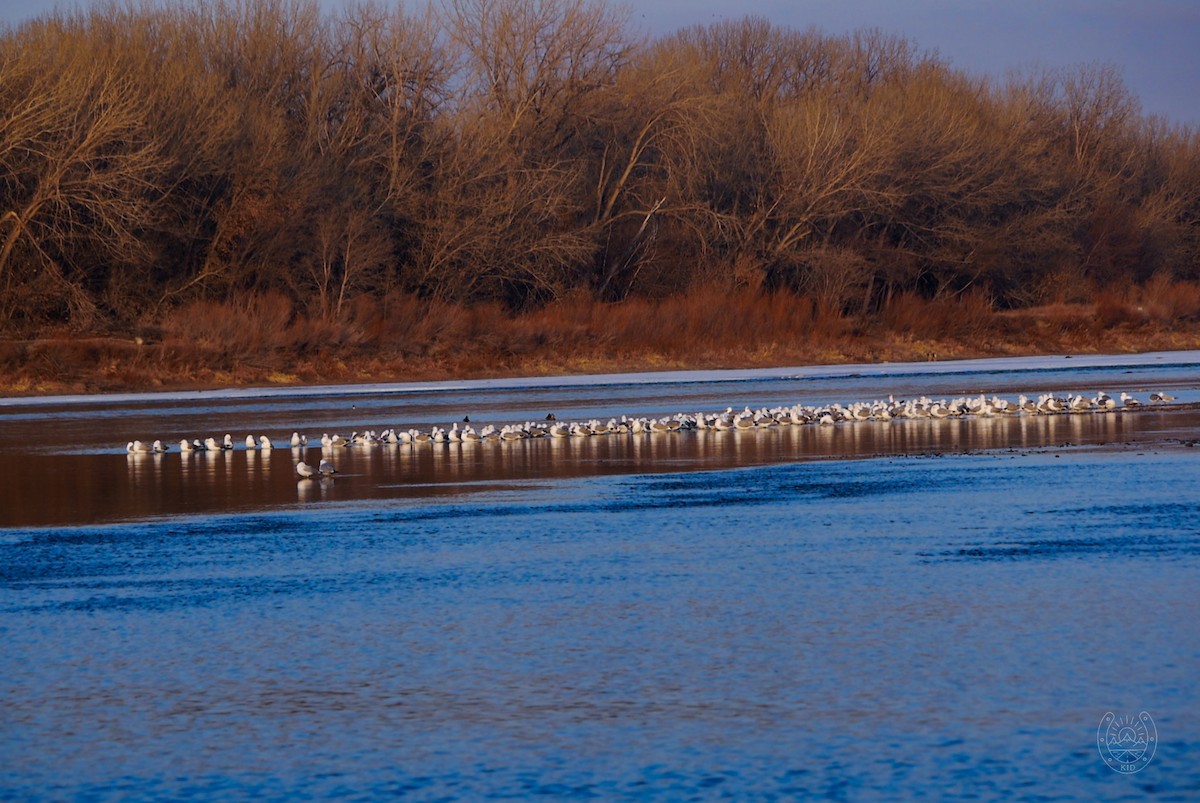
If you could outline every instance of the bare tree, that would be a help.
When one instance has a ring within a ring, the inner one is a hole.
[[[286,291],[315,315],[337,317],[355,297],[398,288],[466,303],[502,300],[516,309],[582,287],[604,299],[682,292],[697,284],[789,286],[847,310],[879,308],[895,292],[951,297],[979,291],[1003,305],[1034,303],[1064,293],[1082,299],[1105,283],[1199,275],[1200,153],[1196,131],[1144,117],[1114,68],[1094,65],[1018,76],[1002,84],[975,79],[877,29],[836,36],[790,30],[753,17],[690,28],[650,42],[631,37],[624,9],[599,0],[453,0],[403,7],[366,3],[325,14],[317,0],[135,0],[92,5],[87,12],[52,15],[0,32],[0,326],[10,331],[54,320],[82,327],[155,316],[186,300]]]
[[[558,150],[572,135],[572,117],[591,94],[612,85],[629,52],[621,14],[605,3],[593,0],[449,0],[452,38],[464,48],[464,109],[474,107],[477,114],[492,114],[507,137],[527,140],[529,145]]]
[[[454,147],[444,149],[433,169],[437,182],[418,221],[420,238],[410,270],[410,281],[443,297],[460,300],[496,297],[518,306],[529,300],[557,296],[572,268],[587,259],[592,247],[586,232],[573,225],[579,214],[570,192],[575,177],[569,171],[547,166],[528,167],[496,141],[495,131],[461,129]]]
[[[88,324],[96,309],[88,273],[95,260],[128,261],[146,252],[139,233],[153,217],[159,195],[156,180],[165,166],[160,146],[144,125],[145,101],[138,88],[81,30],[81,18],[59,15],[25,27],[0,53],[0,93],[7,111],[0,123],[0,175],[4,176],[0,202],[0,313],[7,321],[29,296],[64,303],[77,323]]]

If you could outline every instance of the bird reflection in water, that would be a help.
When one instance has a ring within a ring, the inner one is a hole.
[[[325,476],[319,479],[312,477],[300,478],[296,484],[298,501],[305,502],[319,501],[326,498],[334,486],[334,479]]]
[[[999,398],[949,401],[881,402],[865,405],[726,410],[722,413],[580,422],[555,421],[445,429],[446,437],[415,438],[412,430],[328,438],[329,445],[305,445],[302,436],[278,438],[281,448],[270,449],[267,436],[244,440],[245,446],[162,453],[144,448],[125,451],[128,481],[115,490],[109,483],[104,504],[126,516],[181,509],[212,511],[261,508],[325,500],[379,499],[468,493],[475,489],[522,481],[603,475],[711,470],[797,460],[830,459],[1125,442],[1166,426],[1185,427],[1198,416],[1192,408],[1174,410],[1171,423],[1145,410],[1171,412],[1172,405],[1109,406],[1109,396],[1094,400],[1046,398],[1006,404]],[[339,485],[336,489],[328,467],[336,467]]]

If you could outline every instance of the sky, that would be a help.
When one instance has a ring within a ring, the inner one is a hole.
[[[760,16],[777,24],[803,30],[812,27],[833,35],[872,27],[910,40],[920,49],[934,51],[957,68],[973,73],[1003,77],[1009,70],[1036,67],[1052,68],[1084,64],[1110,64],[1117,67],[1145,113],[1165,116],[1173,121],[1200,128],[1200,0],[743,0],[629,0],[633,23],[652,35],[666,33],[685,26],[750,15]],[[52,10],[57,6],[73,7],[77,3],[52,0],[4,0],[0,21],[12,24]],[[339,6],[338,0],[321,0],[331,8]]]

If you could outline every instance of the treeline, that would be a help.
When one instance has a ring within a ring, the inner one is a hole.
[[[964,74],[908,42],[873,30],[842,37],[782,28],[757,18],[690,28],[647,41],[613,6],[587,0],[449,0],[417,8],[361,4],[330,15],[308,0],[96,5],[87,11],[55,13],[4,31],[0,40],[0,330],[13,336],[55,326],[91,331],[158,321],[180,305],[250,296],[284,298],[309,319],[336,319],[362,299],[429,298],[452,303],[497,302],[518,311],[570,294],[601,300],[666,297],[704,289],[792,290],[829,309],[851,314],[882,312],[896,296],[942,299],[969,294],[1001,309],[1089,298],[1108,287],[1200,277],[1200,142],[1195,131],[1147,116],[1111,66],[1025,74],[1000,83]]]

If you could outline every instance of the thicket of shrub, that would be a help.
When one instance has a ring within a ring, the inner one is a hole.
[[[966,75],[901,39],[871,30],[844,37],[786,29],[754,17],[640,39],[614,6],[588,0],[450,0],[407,10],[365,3],[331,15],[311,0],[227,0],[105,5],[44,16],[0,34],[0,333],[172,331],[176,336],[234,351],[270,339],[302,350],[326,343],[388,336],[417,350],[471,320],[552,309],[611,316],[600,329],[614,347],[633,339],[753,340],[756,325],[780,332],[847,326],[847,315],[913,334],[969,327],[984,313],[1057,303],[1098,302],[1099,317],[1187,317],[1197,300],[1168,288],[1200,279],[1200,153],[1196,131],[1145,115],[1112,66],[1030,73],[1001,82]],[[212,331],[190,331],[187,322],[208,319]],[[536,317],[522,325],[537,339]]]

